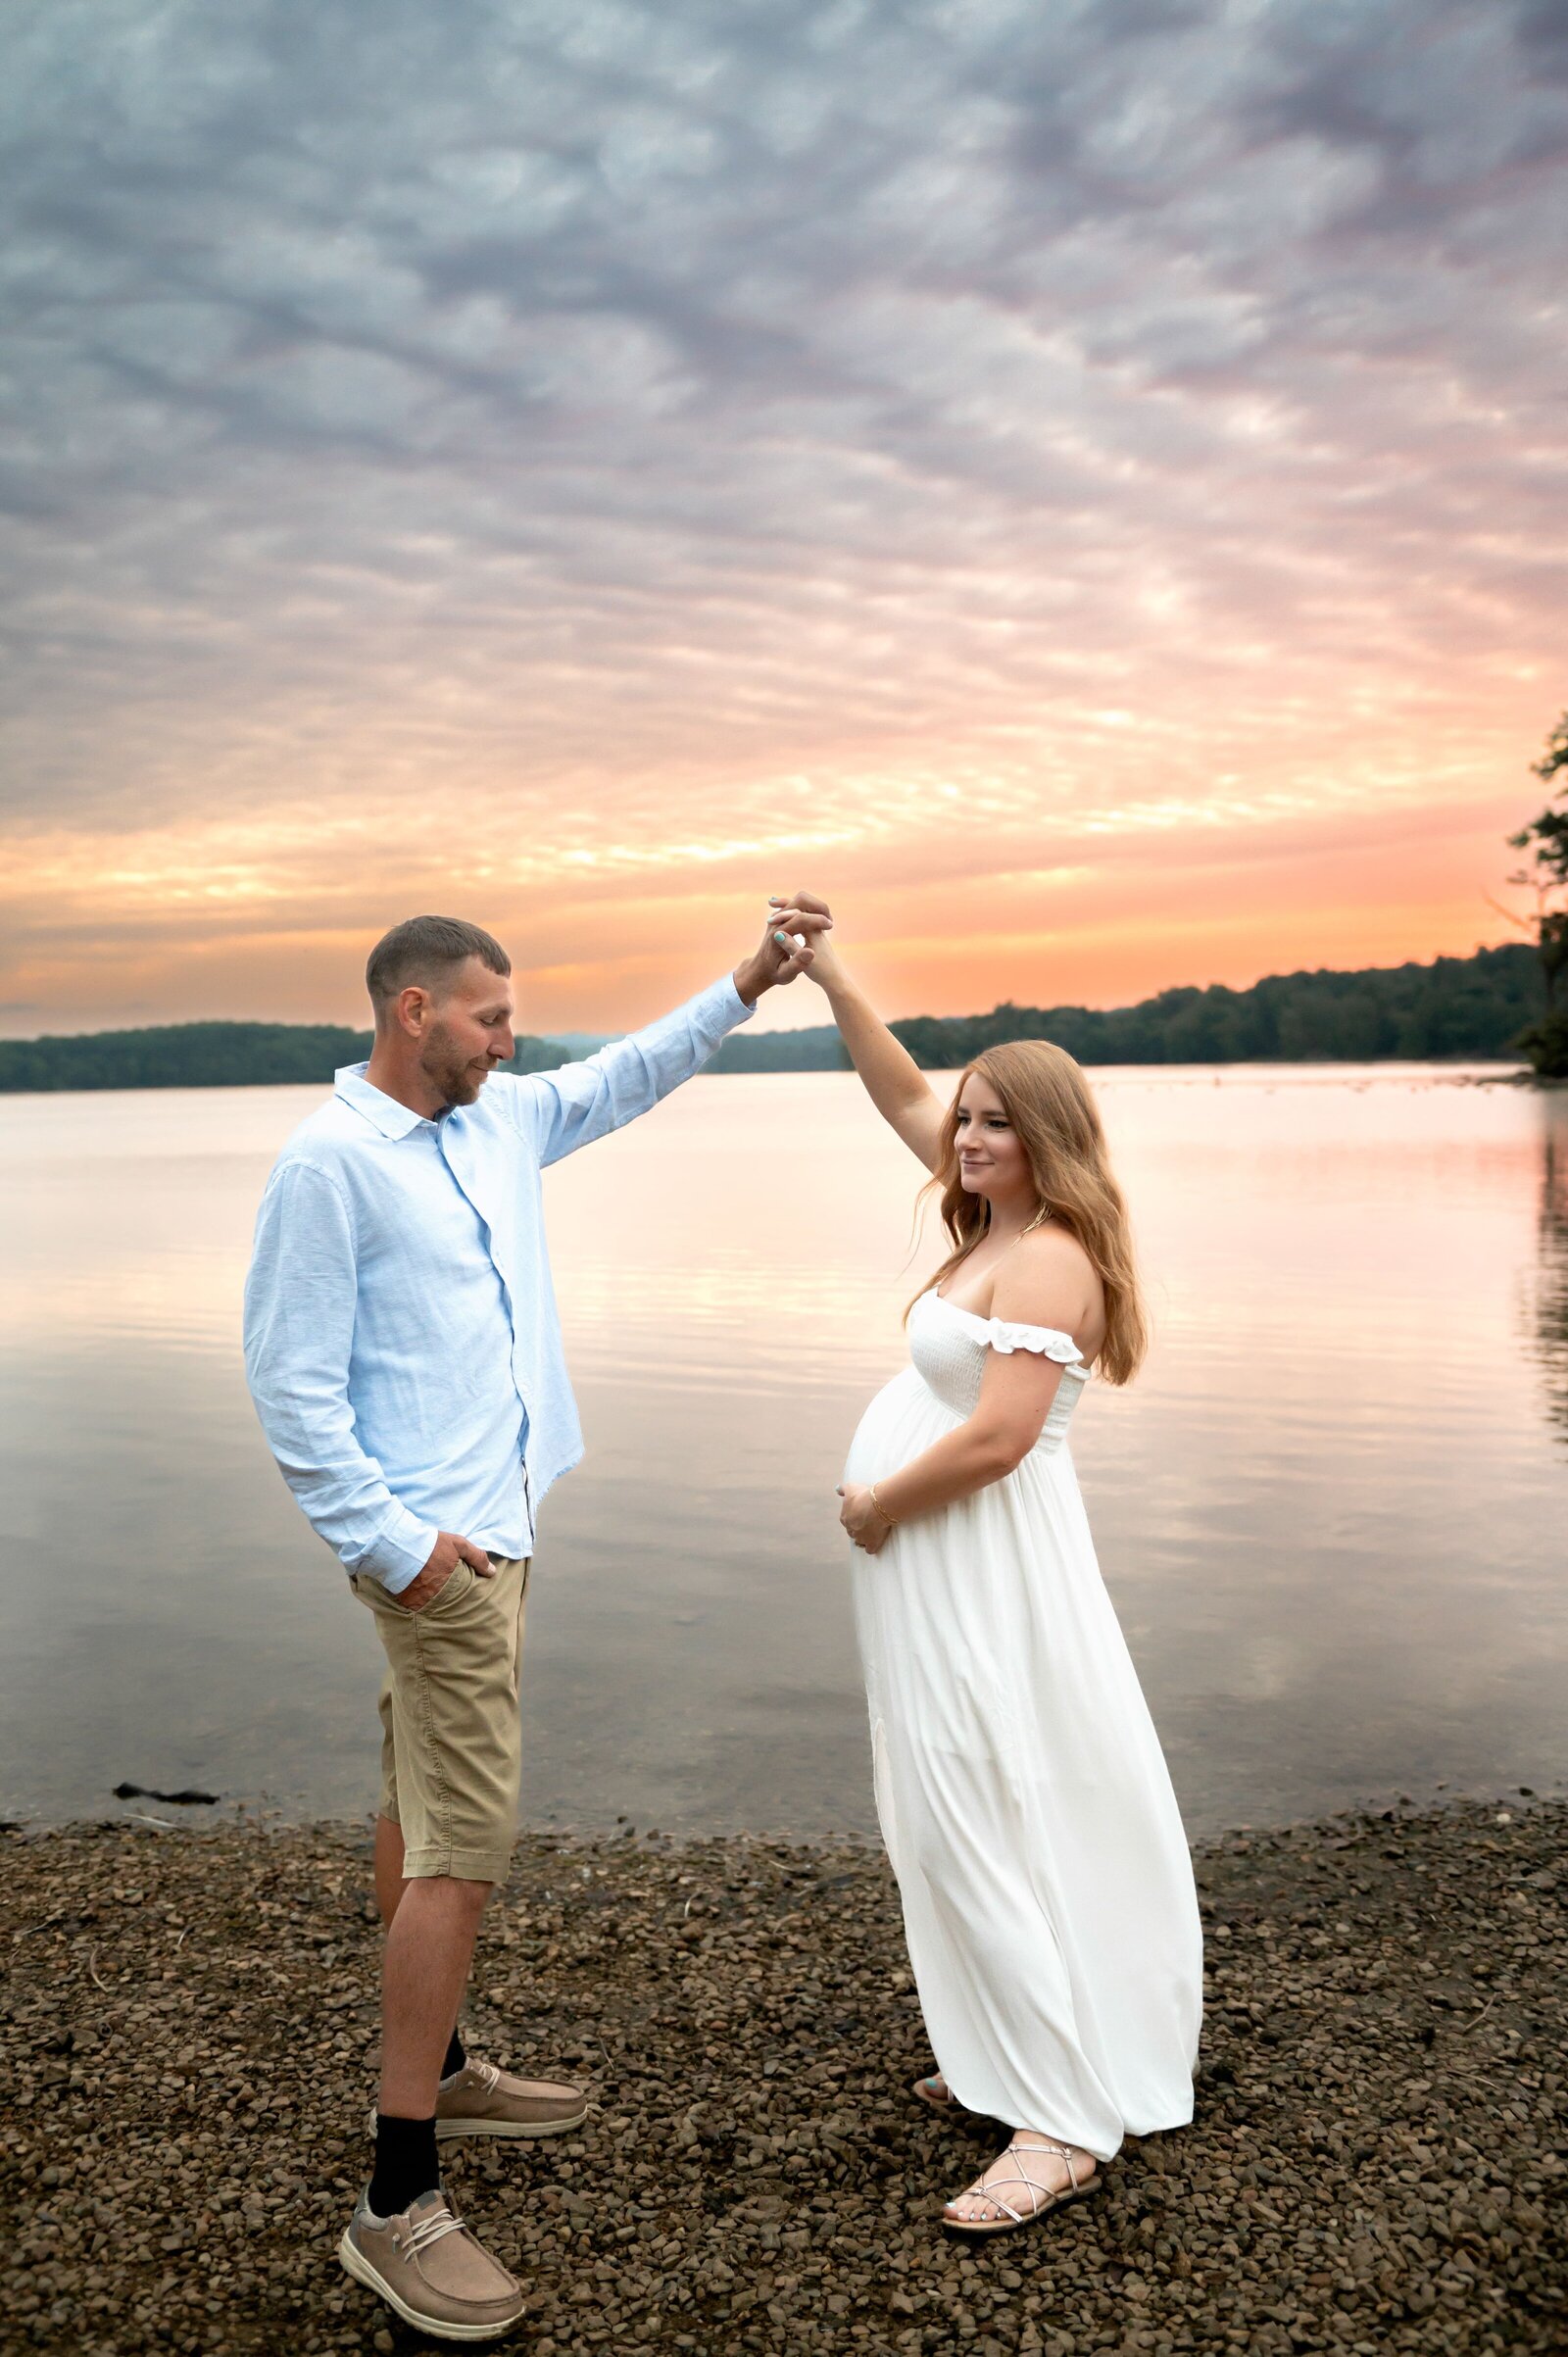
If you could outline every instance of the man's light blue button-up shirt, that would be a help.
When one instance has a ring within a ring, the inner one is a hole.
[[[503,1556],[531,1554],[537,1501],[582,1455],[581,1431],[565,1366],[542,1223],[541,1168],[636,1117],[703,1066],[728,1031],[752,1013],[727,977],[659,1022],[580,1062],[536,1075],[492,1074],[475,1103],[427,1119],[368,1084],[364,1064],[339,1071],[334,1098],[297,1129],[274,1164],[260,1208],[245,1301],[245,1356],[252,1397],[282,1474],[311,1522],[350,1571],[368,1571],[396,1595],[418,1575],[444,1528]]]

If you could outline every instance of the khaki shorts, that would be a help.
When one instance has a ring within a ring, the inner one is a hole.
[[[448,1877],[498,1884],[506,1879],[515,1834],[520,1772],[519,1676],[529,1561],[491,1556],[496,1576],[484,1580],[466,1563],[460,1564],[427,1606],[412,1612],[368,1573],[352,1576],[354,1592],[373,1612],[388,1665],[378,1703],[383,1734],[380,1813],[400,1825],[405,1841],[404,1873],[411,1878]]]

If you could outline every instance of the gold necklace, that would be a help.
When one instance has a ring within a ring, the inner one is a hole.
[[[1001,1248],[1004,1254],[1010,1250],[1027,1235],[1050,1220],[1054,1215],[1052,1206],[1046,1205],[1022,1228],[1009,1244]],[[970,1252],[977,1248],[979,1243],[990,1240],[993,1233],[989,1225],[974,1245],[969,1248]]]

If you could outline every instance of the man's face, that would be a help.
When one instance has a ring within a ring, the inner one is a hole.
[[[430,1019],[421,1043],[420,1071],[447,1105],[473,1104],[489,1072],[512,1057],[514,1047],[513,1028],[514,1002],[511,978],[494,974],[478,958],[468,958],[438,996],[432,998]]]

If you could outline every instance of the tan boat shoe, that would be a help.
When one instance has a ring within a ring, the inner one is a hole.
[[[438,2140],[468,2136],[538,2137],[564,2133],[583,2124],[588,2109],[585,2091],[567,2083],[520,2080],[490,2064],[470,2060],[438,2087],[435,2132]],[[372,2137],[376,2132],[376,2107],[372,2102],[366,2116],[366,2133]]]
[[[510,2075],[491,2064],[471,2059],[439,2087],[436,2110],[436,2137],[441,2140],[465,2136],[538,2137],[564,2133],[583,2124],[588,2104],[584,2090],[570,2084],[526,2080]]]
[[[403,2321],[433,2337],[469,2343],[498,2337],[522,2322],[527,2296],[518,2282],[491,2256],[452,2211],[444,2191],[438,2188],[418,2197],[407,2210],[385,2220],[373,2216],[364,2195],[338,2245],[338,2257],[350,2276],[384,2299]]]

